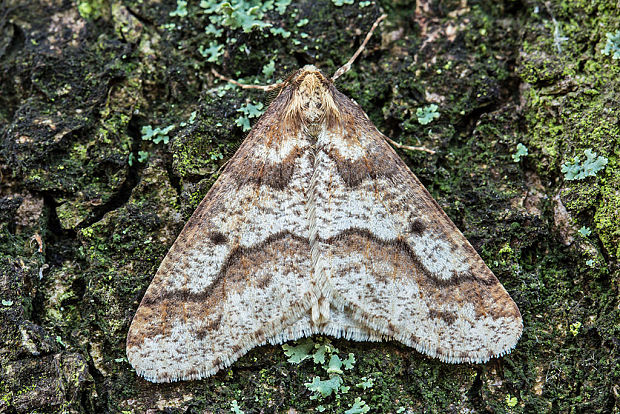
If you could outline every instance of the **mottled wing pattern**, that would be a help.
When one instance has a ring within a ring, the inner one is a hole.
[[[368,327],[369,332],[395,339],[424,353],[448,362],[483,362],[493,357],[503,355],[514,347],[522,332],[522,321],[518,308],[494,275],[424,187],[387,143],[359,106],[334,88],[332,92],[342,116],[342,129],[325,127],[318,139],[315,165],[317,230],[320,256],[320,280],[324,280],[324,295],[331,297],[336,308],[349,309],[349,317]],[[370,339],[361,331],[359,339]]]
[[[252,347],[264,343],[278,333],[283,340],[282,329],[296,321],[302,313],[307,313],[313,294],[308,239],[308,226],[305,199],[305,189],[312,173],[308,141],[295,129],[288,129],[284,123],[272,121],[287,103],[289,90],[284,90],[257,124],[190,219],[162,263],[144,297],[130,327],[127,340],[127,358],[140,375],[151,381],[162,382],[205,377],[230,364]]]

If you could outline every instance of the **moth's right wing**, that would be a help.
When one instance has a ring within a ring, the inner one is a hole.
[[[492,357],[503,355],[514,347],[522,332],[522,319],[516,304],[466,239],[371,123],[358,105],[340,93],[334,92],[343,116],[344,130],[326,131],[319,139],[316,164],[318,234],[321,263],[317,267],[324,269],[325,295],[331,297],[336,306],[350,309],[348,316],[373,332],[398,340],[423,352],[447,362],[483,362]]]
[[[312,267],[308,242],[308,226],[305,198],[305,189],[312,173],[309,145],[305,138],[279,121],[277,115],[285,97],[281,97],[272,103],[267,112],[259,121],[190,219],[161,264],[134,317],[127,338],[127,359],[140,375],[153,382],[165,382],[206,377],[229,365],[251,348],[266,342],[308,312],[313,298]]]

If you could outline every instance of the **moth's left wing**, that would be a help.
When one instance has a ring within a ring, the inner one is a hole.
[[[317,190],[316,211],[320,258],[323,270],[324,292],[339,308],[350,307],[350,317],[374,332],[393,338],[422,352],[447,362],[483,362],[506,353],[514,347],[522,332],[522,319],[516,304],[469,243],[428,192],[383,138],[358,105],[335,90],[334,96],[342,112],[342,129],[324,130],[318,140],[315,167]],[[357,339],[367,339],[362,335]]]
[[[287,328],[307,312],[315,298],[309,249],[305,189],[312,171],[310,144],[280,121],[279,114],[287,96],[281,93],[258,122],[196,210],[162,262],[135,315],[127,336],[127,358],[140,375],[153,382],[165,382],[206,377],[229,365],[250,349],[277,335],[280,340],[289,339],[282,332],[302,334]]]

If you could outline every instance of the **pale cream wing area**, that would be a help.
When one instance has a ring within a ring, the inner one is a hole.
[[[153,382],[166,382],[206,377],[230,364],[253,347],[264,343],[308,312],[314,297],[308,238],[308,227],[305,194],[312,171],[309,144],[303,137],[279,124],[274,125],[261,122],[270,116],[265,116],[254,128],[246,140],[190,219],[163,261],[134,316],[127,338],[127,359],[140,375]],[[277,110],[279,102],[275,101],[268,110]]]
[[[382,137],[356,103],[337,92],[337,100],[346,111],[343,115],[348,133],[324,129],[318,140],[315,165],[317,249],[320,253],[319,267],[325,296],[331,297],[332,305],[340,309],[349,309],[349,317],[366,326],[371,331],[395,339],[424,353],[447,362],[482,362],[509,352],[516,344],[522,332],[522,318],[515,303],[469,243],[419,181]]]

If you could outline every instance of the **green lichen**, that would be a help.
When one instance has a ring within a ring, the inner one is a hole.
[[[245,413],[239,406],[237,401],[235,400],[234,399],[231,403],[231,411],[235,414],[243,414]]]
[[[439,118],[440,114],[437,112],[438,106],[435,104],[431,104],[431,105],[419,108],[417,108],[416,112],[416,116],[419,123],[423,125],[427,125],[434,120]]]
[[[354,4],[354,0],[332,0],[333,4],[338,7],[340,7],[346,4],[350,4],[348,5]]]
[[[175,128],[174,124],[168,126],[163,128],[157,126],[154,130],[151,125],[147,125],[142,127],[141,132],[141,139],[147,141],[151,141],[156,144],[163,143],[168,145],[169,139],[168,133]]]
[[[363,414],[367,413],[372,410],[371,409],[361,397],[357,397],[354,402],[353,405],[349,409],[344,412],[344,414]]]
[[[590,235],[592,230],[587,227],[583,226],[578,230],[578,232],[581,236],[586,237]]]
[[[296,345],[292,346],[288,344],[282,345],[285,355],[289,357],[288,362],[293,363],[299,363],[308,358],[313,357],[310,351],[315,349],[315,344],[311,339],[307,339],[302,341]],[[320,360],[320,364],[324,362],[324,356],[325,352],[324,350],[321,352],[317,351],[314,355],[315,363]]]
[[[311,381],[304,383],[304,386],[313,393],[309,398],[312,400],[324,400],[328,397],[334,395],[336,399],[340,399],[343,394],[347,394],[351,388],[351,385],[344,385],[350,383],[346,379],[345,370],[352,370],[355,364],[355,358],[353,353],[349,353],[348,357],[343,360],[338,355],[339,350],[326,339],[316,343],[311,339],[308,338],[300,341],[297,345],[292,346],[288,344],[282,345],[285,355],[289,357],[288,362],[295,364],[299,364],[307,359],[312,359],[315,365],[322,366],[329,378],[323,379],[318,376],[314,376]],[[372,384],[372,379],[368,380],[365,376],[364,381],[360,384],[355,385],[365,389],[364,385]],[[357,406],[361,408],[363,404],[358,401],[351,406],[352,411]],[[326,406],[322,404],[315,408],[321,412],[325,410]],[[325,358],[329,354],[329,361]]]
[[[177,0],[177,8],[169,13],[170,16],[175,17],[184,17],[188,15],[187,4],[188,2],[185,0]]]
[[[602,51],[603,54],[608,56],[611,55],[613,59],[620,59],[620,30],[618,30],[614,33],[606,33],[607,40],[604,48]]]
[[[586,149],[584,152],[586,158],[581,164],[579,157],[575,157],[573,161],[562,164],[561,171],[565,174],[564,178],[569,181],[576,180],[582,180],[594,176],[600,171],[604,169],[608,162],[608,159],[602,156],[597,156],[597,154],[590,149]]]
[[[327,380],[322,380],[317,376],[313,377],[312,381],[304,384],[311,392],[315,393],[309,397],[313,399],[325,398],[330,396],[340,391],[343,381],[341,376],[337,375],[331,375]]]
[[[243,129],[244,132],[251,130],[250,123],[250,119],[260,117],[264,111],[263,103],[259,102],[255,104],[251,103],[247,103],[239,108],[238,107],[237,111],[245,115],[236,119],[235,124]]]
[[[81,16],[86,19],[95,19],[101,17],[106,7],[106,2],[103,0],[78,0],[77,8]]]
[[[518,143],[516,149],[516,151],[512,156],[513,161],[517,163],[521,161],[521,158],[528,155],[528,149],[522,143]]]
[[[224,54],[224,49],[225,51],[224,45],[220,44],[215,41],[211,41],[206,49],[203,45],[199,45],[198,51],[206,60],[207,62],[216,63],[220,63],[220,59]]]

